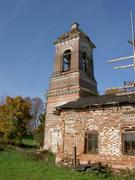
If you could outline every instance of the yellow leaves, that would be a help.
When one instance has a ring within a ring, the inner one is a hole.
[[[30,112],[30,104],[22,98],[23,97],[18,96],[14,98],[7,96],[3,104],[0,104],[0,132],[1,132],[8,135],[13,132],[20,136],[23,135],[20,133],[24,133],[26,131],[26,127],[29,119],[30,120],[31,119]]]

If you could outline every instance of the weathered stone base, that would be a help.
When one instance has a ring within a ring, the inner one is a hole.
[[[117,168],[117,170],[120,169],[120,170],[127,169],[135,169],[135,156],[128,156],[120,155],[122,156],[101,155],[95,155],[83,154],[78,156],[77,157],[77,164],[87,164],[91,163],[89,164],[101,163],[103,165],[108,165],[111,169],[115,171]],[[56,156],[56,164],[60,165],[71,166],[72,166],[73,162],[72,156],[70,155],[65,155],[67,156],[61,155],[61,157]]]
[[[80,164],[91,162],[92,163],[99,163],[99,162],[103,164],[107,164],[113,169],[131,169],[135,168],[135,156],[127,156],[121,155],[122,156],[101,155],[88,155],[84,154],[78,157],[79,159]]]

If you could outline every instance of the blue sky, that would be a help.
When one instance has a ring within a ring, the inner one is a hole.
[[[52,74],[55,53],[55,49],[53,43],[59,35],[69,30],[72,23],[77,21],[79,23],[82,30],[87,33],[90,38],[96,45],[96,49],[94,50],[94,54],[95,76],[98,83],[98,90],[100,94],[103,94],[105,89],[109,87],[122,85],[123,81],[129,81],[134,80],[134,73],[131,69],[127,70],[112,70],[112,64],[107,64],[107,60],[118,57],[132,55],[132,47],[127,43],[128,39],[131,39],[130,16],[130,10],[134,10],[135,4],[135,0],[67,0],[11,0],[0,0],[0,96],[6,95],[17,96],[15,95],[30,96],[32,97],[37,96],[43,98],[45,93],[48,88],[49,78]],[[133,11],[134,15],[135,11]]]

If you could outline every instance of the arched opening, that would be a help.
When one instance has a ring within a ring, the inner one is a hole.
[[[71,50],[66,50],[63,54],[63,64],[62,71],[65,71],[63,72],[68,71],[70,70],[71,62]]]
[[[83,52],[82,57],[82,70],[83,72],[87,72],[87,59],[86,54],[87,53]]]

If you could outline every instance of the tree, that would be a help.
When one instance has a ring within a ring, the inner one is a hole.
[[[2,104],[0,104],[0,135],[4,142],[6,143],[17,144],[21,144],[22,142],[23,135],[26,134],[27,130],[27,125],[31,118],[30,111],[31,105],[26,100],[19,96],[18,96],[14,98],[7,96],[4,100]]]
[[[44,113],[40,115],[39,119],[40,123],[36,129],[35,131],[34,140],[35,138],[37,145],[38,143],[39,147],[43,147],[44,143],[44,133],[45,119],[45,113]]]
[[[37,128],[40,123],[40,117],[42,113],[43,115],[44,110],[44,106],[43,102],[39,97],[35,97],[31,99],[32,98],[28,97],[27,96],[26,101],[31,104],[30,115],[31,113],[32,118],[29,122],[28,127],[29,134],[34,135],[35,132]]]

